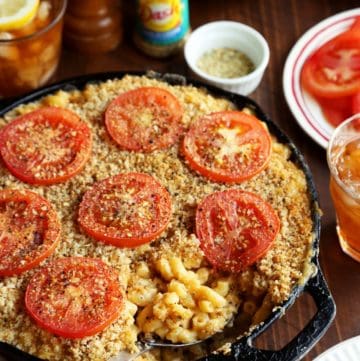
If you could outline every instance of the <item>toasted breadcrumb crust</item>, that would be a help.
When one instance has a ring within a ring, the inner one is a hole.
[[[238,188],[256,193],[271,204],[281,219],[281,228],[274,245],[261,260],[235,277],[232,283],[233,290],[242,300],[241,313],[255,303],[262,311],[262,315],[252,309],[252,323],[262,322],[265,311],[269,312],[288,298],[294,286],[300,282],[310,261],[313,238],[309,196],[305,175],[290,159],[290,149],[273,139],[271,159],[266,169],[253,178],[238,185],[228,185],[212,182],[192,171],[186,164],[177,144],[168,149],[145,154],[120,150],[108,135],[104,125],[104,111],[111,100],[122,92],[142,86],[156,86],[166,89],[176,96],[184,108],[183,124],[186,128],[199,117],[212,112],[236,108],[228,100],[216,98],[203,89],[187,86],[172,86],[166,83],[145,77],[126,76],[120,80],[116,79],[97,84],[90,84],[82,91],[75,90],[71,92],[59,91],[36,102],[18,107],[0,119],[1,127],[16,117],[44,105],[54,105],[72,110],[91,127],[93,135],[93,145],[92,156],[81,173],[63,184],[35,187],[21,182],[11,175],[1,162],[0,167],[0,188],[31,189],[49,200],[58,212],[62,225],[62,239],[53,256],[43,264],[54,258],[72,256],[97,257],[118,270],[122,286],[130,293],[138,282],[132,282],[139,264],[147,261],[151,270],[156,259],[165,258],[175,255],[181,258],[186,268],[195,270],[201,267],[209,267],[199,247],[198,241],[194,233],[194,217],[196,206],[203,197],[215,191],[231,188]],[[168,227],[158,240],[134,249],[121,249],[95,241],[82,232],[77,222],[78,207],[83,195],[95,182],[120,173],[136,171],[151,174],[167,188],[171,195],[173,204],[173,215]],[[55,336],[37,327],[24,309],[24,293],[28,282],[35,270],[31,270],[20,276],[0,278],[0,340],[12,344],[29,353],[48,360],[107,360],[122,350],[135,352],[138,329],[134,320],[138,307],[128,300],[120,318],[102,332],[94,336],[78,340],[71,340]],[[156,350],[141,360],[160,360],[160,351]],[[181,359],[170,351],[163,355],[164,359]],[[220,279],[225,275],[213,271],[212,280]]]

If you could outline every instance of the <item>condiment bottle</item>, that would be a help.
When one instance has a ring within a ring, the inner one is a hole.
[[[122,38],[120,6],[119,2],[115,0],[70,0],[68,6],[65,18],[64,31],[64,40],[67,45],[78,50],[91,53],[98,52],[105,52],[110,51],[116,48],[120,42]]]
[[[138,48],[148,55],[160,58],[169,56],[181,50],[190,31],[189,18],[189,7],[188,0],[137,0],[137,18],[134,36],[134,41]]]

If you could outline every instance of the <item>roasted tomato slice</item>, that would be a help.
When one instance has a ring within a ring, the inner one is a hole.
[[[204,116],[194,123],[188,132],[185,136],[183,144],[183,151],[186,159],[191,168],[208,178],[215,181],[226,182],[240,182],[252,177],[264,169],[268,162],[270,157],[271,147],[271,138],[265,126],[255,117],[239,111],[223,111]]]
[[[43,260],[52,254],[60,240],[61,227],[56,213],[48,201],[35,193],[25,190],[7,189],[0,191],[0,276],[9,276],[18,274],[35,267]]]
[[[84,231],[95,239],[120,247],[134,247],[148,242],[158,237],[166,228],[171,216],[171,199],[169,193],[159,182],[149,175],[141,173],[129,173],[125,174],[121,174],[108,178],[95,184],[91,189],[86,192],[80,205],[79,214],[79,222]]]
[[[342,97],[352,95],[359,91],[360,87],[360,31],[351,30],[341,34],[323,45],[312,55],[308,58],[303,67],[301,75],[301,81],[306,90],[318,97],[329,98]]]
[[[80,338],[93,335],[103,330],[120,316],[123,306],[124,293],[119,283],[117,272],[99,259],[76,257],[57,259],[39,270],[31,279],[27,287],[25,298],[25,305],[28,312],[38,325],[51,333],[67,338]]]
[[[196,234],[200,241],[200,246],[209,262],[216,268],[220,270],[232,272],[238,272],[257,261],[268,251],[280,229],[280,222],[278,217],[271,205],[255,194],[235,189],[231,189],[225,191],[212,193],[204,199],[198,206],[196,214]]]
[[[5,163],[10,172],[19,179],[25,182],[38,185],[48,185],[63,182],[80,172],[89,158],[91,153],[92,138],[90,128],[74,113],[65,109],[53,107],[44,107],[16,118],[0,130],[0,152]]]
[[[111,102],[106,109],[105,118],[105,123],[108,131],[115,142],[122,148],[126,150],[144,152],[151,152],[157,149],[162,149],[170,146],[175,143],[181,134],[183,128],[181,121],[183,114],[183,109],[177,98],[165,89],[154,87],[142,87],[127,92],[120,95]]]

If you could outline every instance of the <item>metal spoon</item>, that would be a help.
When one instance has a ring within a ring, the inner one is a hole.
[[[135,353],[131,353],[123,351],[117,355],[111,358],[107,361],[130,361],[134,360],[139,356],[155,347],[168,348],[184,348],[206,342],[209,346],[209,342],[217,342],[222,344],[232,342],[249,329],[251,323],[250,319],[245,322],[245,320],[237,315],[234,319],[230,319],[227,324],[222,331],[213,334],[206,338],[201,340],[197,340],[193,342],[187,343],[176,344],[169,341],[163,341],[151,340],[144,338],[143,335],[139,335],[139,340],[137,344],[140,350],[139,352]]]
[[[152,340],[147,340],[140,337],[140,339],[137,344],[140,350],[139,352],[135,353],[130,353],[125,351],[121,351],[117,356],[112,357],[107,361],[129,361],[133,360],[137,357],[155,347],[161,347],[176,348],[188,347],[200,343],[206,340],[198,340],[190,343],[180,344],[176,344],[168,342],[163,342]],[[40,359],[16,348],[13,346],[6,343],[0,341],[0,361],[41,361]]]
[[[135,359],[142,354],[150,350],[154,347],[178,348],[189,347],[202,342],[207,339],[193,341],[193,342],[178,344],[180,343],[163,342],[152,340],[148,340],[141,337],[137,344],[140,350],[136,353],[130,353],[125,351],[121,351],[117,356],[112,357],[107,361],[131,361]]]

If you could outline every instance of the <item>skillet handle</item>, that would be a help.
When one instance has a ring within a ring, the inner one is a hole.
[[[313,298],[317,307],[317,312],[301,332],[282,349],[275,351],[257,349],[252,346],[253,340],[260,334],[262,330],[242,339],[234,347],[235,361],[242,361],[248,360],[257,361],[264,361],[268,360],[277,361],[293,361],[300,360],[316,343],[324,334],[335,317],[336,307],[320,268],[316,275],[310,279],[304,289],[304,291],[309,293]]]

